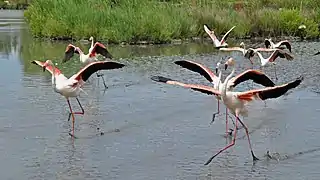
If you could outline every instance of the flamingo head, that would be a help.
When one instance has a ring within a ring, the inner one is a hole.
[[[229,57],[227,61],[225,63],[225,70],[227,70],[228,66],[234,66],[235,64],[235,62],[233,58],[231,57]]]
[[[44,64],[43,65],[43,71],[45,71],[47,66],[52,66],[53,64],[51,60],[46,60]]]
[[[216,65],[215,72],[216,70],[216,74],[218,74],[218,70],[221,68],[222,62],[220,60]]]
[[[240,45],[241,48],[244,48],[245,45],[244,42],[241,42]]]
[[[89,41],[93,41],[93,37],[91,36],[89,39]]]

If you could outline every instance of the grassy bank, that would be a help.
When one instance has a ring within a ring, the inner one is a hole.
[[[22,10],[26,9],[31,2],[31,0],[0,0],[0,9],[4,9],[17,10]]]
[[[25,17],[30,26],[32,32],[34,36],[39,37],[69,39],[67,38],[77,39],[88,38],[92,35],[100,40],[105,40],[111,43],[147,41],[158,43],[169,42],[174,39],[182,39],[194,37],[207,37],[203,29],[203,24],[207,24],[214,29],[219,38],[233,25],[237,26],[231,34],[230,37],[242,38],[246,37],[267,36],[294,36],[298,35],[298,26],[302,24],[306,25],[306,38],[317,38],[319,35],[318,25],[320,20],[320,7],[317,0],[263,0],[259,1],[255,0],[231,0],[227,1],[217,0],[168,0],[164,1],[156,0],[108,0],[33,0],[31,4],[25,12]]]

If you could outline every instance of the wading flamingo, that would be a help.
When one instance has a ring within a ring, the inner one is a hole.
[[[216,48],[226,47],[229,45],[226,42],[227,38],[229,35],[229,33],[237,26],[234,26],[227,32],[225,34],[222,38],[221,41],[218,40],[214,33],[214,31],[209,29],[208,25],[205,24],[204,27],[205,32],[209,35],[213,42]]]
[[[196,72],[205,77],[208,81],[214,85],[214,89],[219,91],[222,89],[222,85],[221,74],[222,74],[221,67],[221,62],[218,62],[216,68],[216,72],[217,74],[219,70],[219,74],[218,77],[207,67],[201,64],[191,61],[185,60],[182,60],[178,61],[173,62],[181,67]],[[228,82],[227,86],[227,90],[232,91],[234,87],[235,87],[239,84],[248,80],[251,80],[256,83],[262,85],[266,87],[272,87],[275,85],[272,80],[269,79],[266,75],[259,71],[250,69],[241,73],[234,77]],[[216,96],[218,109],[213,115],[213,117],[211,123],[213,123],[215,119],[215,116],[220,113],[220,103],[221,97],[222,96],[218,95]],[[228,110],[226,107],[226,135],[231,135],[232,129],[228,133]]]
[[[289,41],[288,40],[284,40],[279,42],[275,44],[272,40],[271,38],[269,39],[265,39],[264,44],[265,42],[265,46],[266,48],[277,49],[284,49],[283,45],[286,46],[286,47],[289,51],[291,54],[291,45]]]
[[[248,140],[249,146],[253,160],[254,161],[259,160],[254,154],[252,148],[247,126],[240,120],[239,116],[248,117],[248,111],[245,105],[254,100],[264,100],[273,98],[277,98],[285,94],[287,91],[296,87],[302,82],[303,78],[302,76],[293,81],[286,84],[270,87],[260,89],[256,89],[243,92],[238,92],[228,91],[227,88],[228,81],[230,80],[233,75],[235,71],[234,61],[231,57],[225,64],[225,70],[229,66],[233,66],[232,72],[228,75],[226,79],[222,85],[222,89],[220,91],[208,86],[192,84],[187,84],[176,81],[165,77],[159,76],[154,76],[150,78],[155,81],[168,84],[177,85],[207,94],[212,95],[220,95],[222,100],[225,105],[229,110],[236,118],[235,128],[232,142],[230,144],[223,148],[210,158],[204,165],[207,165],[218,155],[235,144],[236,136],[238,128],[238,121],[244,127]]]
[[[97,54],[101,54],[102,55],[106,58],[112,59],[112,56],[108,51],[104,45],[98,42],[96,42],[93,47],[92,49],[90,46],[89,52],[88,54],[84,54],[84,53],[80,48],[70,44],[66,47],[65,55],[63,61],[62,61],[63,63],[68,61],[69,60],[73,57],[74,53],[79,54],[80,58],[80,62],[86,65],[89,63],[96,61],[98,61],[97,57]],[[101,77],[103,81],[104,87],[107,88],[103,75],[104,74],[98,74],[100,73],[96,72],[97,77]],[[92,44],[93,42],[93,37],[92,39]],[[90,50],[91,48],[91,52]]]
[[[98,61],[90,63],[83,68],[79,70],[80,71],[69,78],[65,77],[59,69],[54,66],[51,60],[48,60],[44,62],[34,60],[32,63],[41,66],[44,72],[46,70],[52,74],[52,86],[54,91],[60,94],[65,97],[69,106],[70,110],[68,121],[70,120],[70,117],[72,117],[72,134],[68,133],[74,138],[74,127],[75,119],[74,115],[77,114],[84,115],[84,110],[78,98],[79,95],[82,90],[81,87],[88,79],[91,75],[99,70],[105,70],[116,69],[124,67],[124,65],[116,62],[106,61]],[[75,97],[81,109],[81,112],[73,112],[70,104],[69,97]]]
[[[291,54],[286,51],[280,49],[276,49],[268,58],[264,58],[261,54],[262,53],[256,52],[255,52],[258,56],[260,60],[261,64],[261,67],[264,67],[269,64],[273,64],[274,65],[275,73],[275,77],[277,81],[278,77],[277,79],[276,67],[276,63],[274,62],[278,57],[287,59],[288,61],[292,61],[294,58]]]

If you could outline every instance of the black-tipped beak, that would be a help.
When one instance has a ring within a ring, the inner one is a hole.
[[[217,75],[218,73],[218,68],[216,66],[215,71]]]
[[[46,66],[43,66],[43,72],[45,72],[46,68]]]
[[[227,70],[228,66],[228,64],[225,64],[225,70]]]

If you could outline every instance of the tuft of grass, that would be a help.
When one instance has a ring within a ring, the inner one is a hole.
[[[103,0],[33,0],[28,8],[25,12],[25,17],[30,27],[32,34],[37,37],[53,38],[58,39],[81,39],[93,36],[100,40],[105,40],[111,43],[135,43],[139,41],[146,41],[156,43],[164,43],[172,41],[174,39],[182,39],[196,37],[208,37],[203,30],[203,25],[208,24],[215,32],[219,38],[229,29],[233,26],[237,26],[233,31],[231,36],[239,38],[259,36],[296,36],[299,24],[306,24],[306,36],[309,38],[317,38],[319,34],[318,26],[320,17],[320,8],[315,0],[263,0],[259,1],[253,0],[204,0],[200,1],[192,0]]]

